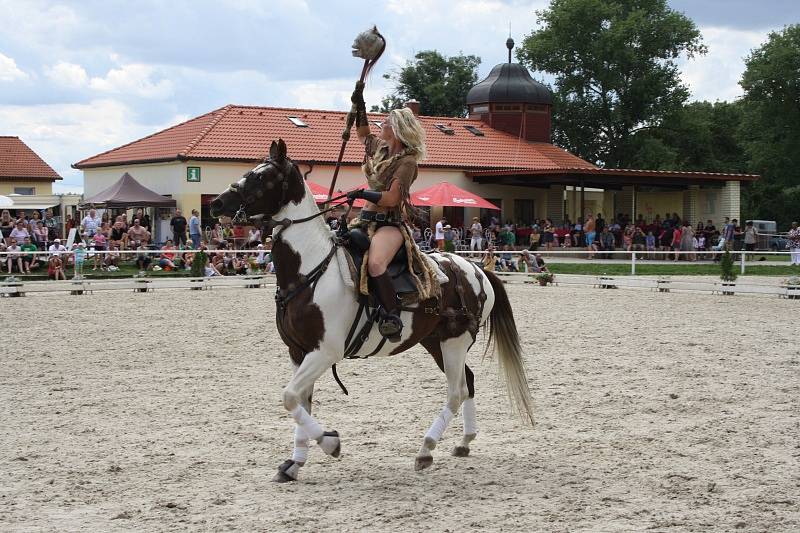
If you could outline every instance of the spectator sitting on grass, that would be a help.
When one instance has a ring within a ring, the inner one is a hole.
[[[66,275],[65,275],[63,262],[60,256],[51,256],[48,261],[48,278],[54,280],[62,279],[66,281]]]
[[[604,227],[600,234],[599,241],[602,248],[604,252],[610,252],[614,251],[615,247],[615,239],[614,235],[610,230],[608,226],[604,226]],[[606,253],[601,255],[601,257],[608,259],[612,258],[614,254]]]
[[[114,270],[118,270],[119,266],[120,254],[118,245],[114,244],[109,251],[103,258],[101,270],[105,269],[110,271]]]
[[[26,253],[23,257],[23,264],[26,273],[30,274],[32,269],[38,269],[39,265],[38,257],[34,254],[30,253]],[[20,249],[23,252],[31,252],[38,251],[37,245],[33,244],[30,237],[26,237]]]
[[[136,242],[135,244],[137,252],[136,261],[136,265],[139,271],[144,271],[148,270],[150,266],[151,260],[150,254],[146,253],[148,249],[143,242]]]
[[[165,242],[165,245],[161,247],[162,252],[160,256],[159,262],[159,266],[163,269],[170,271],[176,268],[174,260],[175,260],[175,253],[168,250],[173,250],[173,241],[169,239]]]
[[[490,242],[487,247],[486,252],[482,260],[483,270],[493,272],[496,270],[497,256],[495,252],[494,244]]]
[[[20,253],[21,250],[15,238],[11,238],[10,244],[6,249],[7,254],[6,257],[7,270],[8,274],[12,274],[12,266],[16,264],[19,273],[24,272],[23,259]]]
[[[185,270],[190,270],[194,259],[194,252],[186,251],[181,254],[181,259],[183,266]],[[186,242],[186,247],[188,250],[192,250],[195,248],[194,241],[190,239]]]

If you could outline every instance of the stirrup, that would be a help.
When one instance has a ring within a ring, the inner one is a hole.
[[[392,342],[396,342],[400,340],[403,327],[403,323],[398,315],[384,312],[378,325],[378,332]]]

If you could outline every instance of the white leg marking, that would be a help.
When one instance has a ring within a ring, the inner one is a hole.
[[[476,421],[476,413],[474,399],[472,398],[468,398],[462,403],[462,408],[464,423],[464,435],[470,435],[475,436],[477,432]]]
[[[466,332],[459,337],[442,342],[441,347],[446,378],[448,383],[447,402],[441,413],[434,421],[427,433],[417,456],[415,467],[418,471],[426,468],[432,464],[431,452],[436,446],[453,417],[458,412],[463,400],[468,397],[464,367],[468,348],[472,341],[470,334]]]

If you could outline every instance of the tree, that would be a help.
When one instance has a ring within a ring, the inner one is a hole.
[[[715,102],[694,102],[683,106],[662,121],[660,127],[640,129],[633,137],[633,148],[630,163],[633,167],[660,170],[704,171],[715,172],[742,173],[747,172],[747,158],[743,147],[739,141],[737,133],[741,124],[743,112],[741,103]]]
[[[410,61],[398,72],[383,76],[395,82],[394,92],[383,99],[381,106],[373,106],[372,111],[386,112],[401,107],[411,98],[420,101],[420,113],[424,115],[462,117],[467,115],[466,98],[467,92],[478,82],[477,69],[481,62],[478,56],[460,54],[449,58],[434,50],[418,52],[414,57],[414,61]]]
[[[556,143],[586,159],[604,166],[622,168],[630,166],[638,141],[634,137],[637,131],[660,126],[666,117],[678,112],[688,97],[688,89],[680,82],[676,59],[685,54],[689,56],[705,53],[699,30],[688,17],[669,8],[665,0],[552,0],[548,9],[536,12],[542,28],[527,36],[517,54],[518,59],[529,68],[550,73],[555,77],[553,136]]]
[[[800,86],[800,25],[791,25],[780,31],[770,33],[767,42],[753,51],[745,60],[746,68],[740,83],[745,92],[742,100],[743,118],[740,130],[740,137],[750,161],[750,170],[763,177],[747,191],[744,200],[744,209],[749,218],[777,220],[779,228],[784,228],[797,219],[800,202]]]

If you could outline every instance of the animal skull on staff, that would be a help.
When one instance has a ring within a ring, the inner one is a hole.
[[[366,77],[383,53],[386,47],[386,42],[384,38],[377,29],[377,26],[371,29],[360,33],[355,39],[352,46],[352,53],[354,57],[358,57],[364,59],[364,63],[359,80],[356,84],[357,89],[363,90],[364,82]],[[350,133],[356,119],[356,107],[354,103],[348,115],[345,128],[342,134],[342,143],[334,171],[327,198],[327,202],[332,198],[346,145],[350,137]]]

